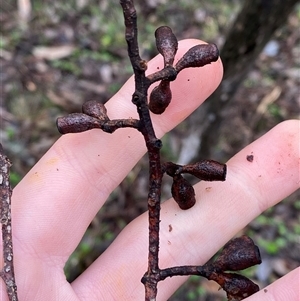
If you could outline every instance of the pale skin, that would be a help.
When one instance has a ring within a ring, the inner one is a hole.
[[[140,280],[147,268],[147,215],[143,214],[127,226],[108,249],[79,277],[71,284],[66,281],[63,270],[65,263],[78,244],[90,222],[105,202],[112,191],[124,178],[146,151],[141,134],[133,129],[121,129],[112,134],[103,133],[100,129],[78,134],[71,134],[61,137],[33,168],[14,190],[12,202],[15,271],[20,301],[61,301],[126,300],[139,301],[144,299],[144,288]],[[198,202],[194,207],[186,211],[180,210],[174,201],[168,200],[162,205],[161,216],[160,268],[188,264],[203,264],[220,248],[257,216],[289,195],[299,188],[299,121],[289,120],[278,125],[263,136],[243,149],[227,162],[228,172],[226,182],[203,182],[196,184],[195,189]],[[184,70],[172,86],[173,101],[162,116],[152,116],[157,136],[161,137],[184,119],[202,103],[220,83],[222,76],[222,65],[220,60],[203,68],[196,68]],[[299,301],[299,268],[254,295],[245,300],[250,301],[267,301],[272,300]],[[119,118],[136,117],[136,107],[130,102],[133,91],[133,79],[130,79],[123,87],[106,105],[110,119]],[[174,277],[159,283],[157,300],[167,300],[186,279],[185,277]],[[181,57],[186,50],[200,42],[196,40],[181,41],[177,57]],[[162,66],[162,57],[157,57],[149,63],[149,73]],[[8,301],[3,283],[1,281],[0,300]],[[252,163],[245,159],[250,153],[255,157]],[[173,230],[169,233],[169,224]]]

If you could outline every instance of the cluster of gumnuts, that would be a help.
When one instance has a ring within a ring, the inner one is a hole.
[[[176,37],[168,26],[162,26],[155,31],[156,45],[159,52],[164,57],[164,68],[160,71],[150,74],[147,78],[147,82],[149,86],[160,79],[159,85],[155,87],[150,94],[148,106],[150,111],[155,114],[162,114],[171,102],[172,94],[170,87],[170,82],[176,79],[178,73],[185,68],[194,67],[200,67],[215,61],[218,59],[219,53],[216,45],[212,44],[199,44],[189,49],[177,63],[173,66],[175,57],[178,47],[178,42]],[[224,181],[226,176],[226,165],[210,160],[204,160],[195,164],[182,166],[174,164],[170,162],[164,164],[163,171],[173,178],[172,195],[175,200],[181,209],[190,209],[196,202],[194,190],[192,186],[181,174],[188,173],[193,175],[202,180],[209,181]],[[67,116],[58,118],[57,123],[58,129],[62,134],[69,133],[81,132],[95,128],[101,128],[103,131],[111,133],[121,127],[135,127],[139,130],[139,120],[131,119],[110,120],[105,107],[102,103],[93,100],[83,104],[82,113],[74,113]]]
[[[232,272],[239,271],[257,264],[261,263],[260,253],[258,248],[249,237],[243,236],[231,240],[224,247],[217,259],[202,266],[192,267],[177,267],[161,270],[160,280],[176,275],[195,274],[217,282],[227,293],[228,300],[241,300],[251,295],[259,290],[258,286],[246,277]],[[151,91],[147,105],[150,111],[155,114],[162,114],[171,102],[172,97],[170,82],[175,80],[179,72],[186,68],[203,66],[217,60],[219,56],[218,48],[213,44],[203,44],[197,45],[188,50],[174,66],[174,60],[178,47],[177,39],[170,28],[163,25],[156,30],[155,35],[157,48],[164,60],[164,68],[145,77],[145,85],[149,88],[155,81],[160,83]],[[224,181],[226,177],[226,165],[212,160],[203,160],[194,164],[180,165],[170,162],[162,163],[162,172],[173,178],[171,191],[174,199],[183,210],[193,207],[196,201],[194,188],[182,174],[189,174],[205,181]],[[105,107],[102,103],[92,100],[83,104],[81,113],[73,113],[57,119],[57,126],[61,134],[82,132],[95,128],[99,128],[106,132],[111,133],[119,128],[130,127],[141,131],[141,120],[134,118],[110,120]]]
[[[160,79],[159,85],[154,88],[150,94],[148,106],[150,111],[155,114],[162,114],[171,102],[172,95],[170,87],[170,81],[174,81],[181,70],[190,67],[200,67],[215,61],[219,58],[219,53],[216,45],[212,44],[203,44],[197,45],[188,50],[180,60],[173,66],[174,59],[178,48],[178,43],[177,39],[170,28],[166,26],[162,26],[157,29],[155,33],[157,49],[162,55],[164,59],[164,68],[146,77],[145,85],[149,86]],[[100,128],[105,131],[111,133],[118,128],[125,127],[134,127],[139,129],[139,123],[134,119],[109,120],[105,106],[101,103],[93,100],[85,103],[82,108],[82,113],[74,113],[57,119],[57,125],[59,132],[63,134],[70,133],[74,133],[86,131],[95,128]]]

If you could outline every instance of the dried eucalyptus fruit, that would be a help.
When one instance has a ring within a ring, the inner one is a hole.
[[[216,161],[210,160],[202,160],[202,161],[192,164],[185,165],[178,169],[178,173],[188,173],[200,179],[200,180],[209,181],[225,181],[227,170],[226,164],[220,163]]]
[[[177,203],[181,209],[186,210],[194,206],[196,202],[194,189],[190,183],[184,178],[180,175],[175,175],[173,178],[173,183],[171,188],[171,192],[174,199]]]
[[[244,235],[244,236],[239,237],[231,240],[225,245],[216,261],[213,263],[214,267],[223,271],[237,271],[242,270],[261,263],[261,258],[260,253],[258,248],[250,237]]]
[[[214,44],[201,44],[193,47],[188,50],[184,55],[177,63],[175,67],[176,71],[178,72],[185,68],[192,67],[200,67],[210,63],[218,60],[219,54],[218,47]]]
[[[168,81],[162,80],[159,85],[155,87],[152,91],[150,95],[149,106],[150,111],[155,114],[162,114],[171,102],[172,94],[170,88],[170,82]]]
[[[164,66],[172,65],[174,61],[174,58],[178,48],[178,43],[177,39],[170,28],[167,26],[161,26],[155,31],[156,45],[159,52],[163,57],[164,59]]]
[[[108,118],[107,114],[107,111],[104,105],[98,101],[94,100],[90,100],[92,101],[85,102],[82,106],[82,111],[83,113],[92,117],[94,117],[100,120],[106,121],[110,119]]]

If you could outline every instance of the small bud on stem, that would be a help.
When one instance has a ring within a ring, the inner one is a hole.
[[[202,161],[192,164],[185,165],[179,168],[177,172],[180,173],[188,173],[200,179],[200,180],[209,181],[225,181],[227,170],[226,164],[221,163],[211,160],[202,160]]]
[[[104,105],[98,101],[94,100],[90,101],[88,101],[83,104],[82,107],[82,111],[83,113],[92,117],[94,117],[100,120],[106,121],[110,119],[108,118],[107,114],[107,111]]]
[[[196,202],[194,189],[190,183],[184,178],[180,175],[175,175],[173,178],[173,182],[171,190],[173,198],[178,204],[181,209],[186,210],[194,206]]]
[[[173,65],[175,55],[177,51],[178,47],[178,43],[177,39],[170,28],[167,26],[161,26],[155,31],[156,45],[159,52],[162,55],[164,59],[164,66]]]
[[[159,85],[155,87],[152,91],[150,95],[149,106],[150,111],[155,114],[162,114],[171,102],[172,94],[170,88],[170,82],[168,81],[162,80]]]
[[[250,296],[259,291],[259,287],[249,279],[244,276],[238,274],[230,273],[221,273],[217,274],[212,272],[211,276],[207,279],[216,281],[226,292],[227,294],[228,301],[239,301],[244,299]]]
[[[100,128],[100,120],[82,113],[73,113],[63,117],[59,117],[56,122],[58,130],[61,134],[73,133],[77,133],[86,131],[95,128]]]
[[[230,240],[223,248],[221,253],[217,259],[213,264],[215,268],[224,271],[239,271],[261,263],[261,258],[259,250],[252,240],[252,239],[245,235],[240,237]]]
[[[185,68],[192,67],[201,67],[205,65],[209,64],[218,60],[219,56],[219,52],[217,46],[214,44],[201,44],[193,47],[188,50],[184,55],[177,63],[175,67],[176,71],[178,72]]]

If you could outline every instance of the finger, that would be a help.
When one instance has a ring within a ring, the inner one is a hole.
[[[300,301],[300,291],[299,287],[300,281],[300,268],[297,268],[270,285],[260,291],[254,295],[247,298],[245,301],[273,301],[277,300],[282,301]]]
[[[261,138],[251,144],[241,151],[228,162],[228,172],[226,181],[222,183],[215,182],[211,183],[200,182],[195,186],[196,196],[198,201],[194,207],[186,211],[180,211],[174,201],[169,201],[162,204],[160,228],[161,227],[160,253],[159,258],[161,268],[179,265],[203,264],[221,247],[241,229],[264,210],[273,205],[299,188],[299,121],[288,121],[277,126]],[[95,287],[99,288],[97,297],[101,300],[103,292],[113,300],[142,300],[145,291],[140,281],[141,277],[147,269],[147,247],[148,243],[147,222],[147,216],[143,215],[128,225],[105,253],[84,273],[73,283],[73,287],[82,300],[89,300],[90,288]],[[184,281],[184,277],[174,277],[159,284],[158,300],[167,300],[176,289]],[[247,155],[253,155],[253,163],[247,160]]]
[[[22,247],[35,256],[39,253],[39,257],[53,255],[63,257],[62,264],[74,249],[80,240],[86,228],[113,189],[118,185],[145,152],[145,146],[141,134],[135,130],[129,129],[122,129],[111,135],[98,130],[94,130],[79,134],[66,135],[59,139],[55,144],[14,190],[13,198],[14,226],[14,234]],[[197,107],[219,84],[222,74],[221,62],[219,61],[203,68],[193,68],[187,72],[183,71],[179,74],[176,84],[172,86],[174,96],[171,104],[164,115],[154,118],[155,127],[159,136],[172,128],[181,121]],[[134,82],[132,77],[124,86],[107,104],[108,114],[111,119],[137,117],[136,108],[131,102],[131,96],[134,91]],[[198,43],[198,40],[187,40],[179,43],[178,57],[182,56],[190,47]],[[156,57],[149,64],[149,72],[153,72],[162,67],[162,57]]]

